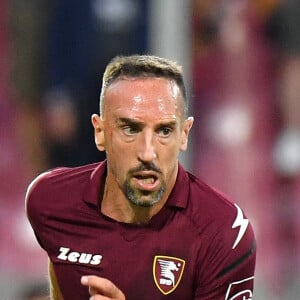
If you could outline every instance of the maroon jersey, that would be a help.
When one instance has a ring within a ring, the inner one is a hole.
[[[180,166],[175,186],[164,208],[146,225],[127,224],[114,220],[100,213],[101,200],[106,174],[106,162],[74,168],[59,168],[45,173],[36,178],[28,188],[27,199],[27,210],[28,216],[40,245],[47,253],[54,266],[56,276],[65,300],[88,299],[88,289],[80,284],[81,275],[98,275],[111,280],[123,291],[127,300],[157,300],[162,299],[183,300],[209,300],[227,300],[252,299],[255,263],[255,240],[251,225],[239,207],[227,200],[220,194],[186,171]]]

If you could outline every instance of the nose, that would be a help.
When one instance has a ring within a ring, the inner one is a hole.
[[[138,152],[138,159],[141,161],[146,162],[150,162],[157,158],[157,156],[154,144],[154,135],[150,132],[146,132],[140,135],[140,136]]]

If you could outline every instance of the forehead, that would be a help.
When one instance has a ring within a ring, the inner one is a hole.
[[[104,96],[105,100],[104,110],[104,114],[109,114],[109,113],[121,115],[131,118],[145,118],[148,116],[159,119],[164,118],[176,118],[182,114],[183,106],[183,101],[179,87],[174,81],[163,78],[127,78],[125,79],[121,79],[111,84],[107,89]]]

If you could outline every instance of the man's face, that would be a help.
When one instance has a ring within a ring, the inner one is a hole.
[[[182,96],[178,87],[173,81],[160,78],[137,78],[117,80],[105,92],[105,103],[102,118],[99,122],[103,136],[103,145],[105,149],[108,163],[108,176],[111,187],[120,189],[128,200],[139,206],[150,206],[161,200],[165,194],[170,192],[175,182],[177,173],[179,152],[186,149],[188,133],[192,124],[192,119],[184,120]]]

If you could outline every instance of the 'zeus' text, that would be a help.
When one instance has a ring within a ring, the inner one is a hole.
[[[102,259],[102,255],[97,254],[95,255],[87,253],[82,253],[74,251],[70,251],[70,248],[62,247],[61,246],[59,250],[60,254],[57,257],[58,259],[71,262],[74,263],[88,264],[93,265],[98,265],[100,264]]]

